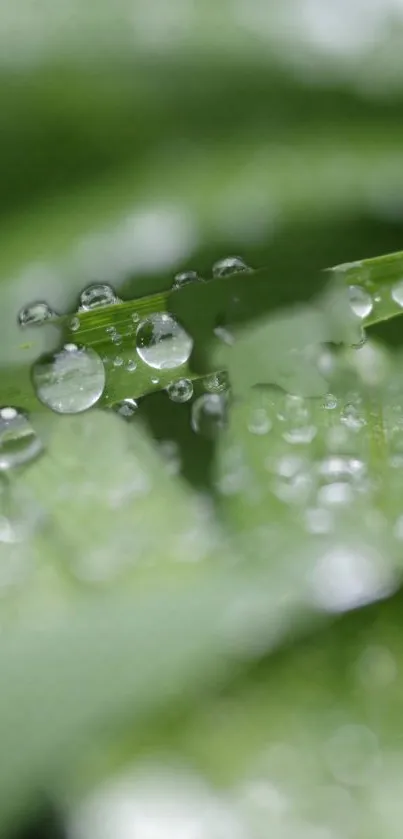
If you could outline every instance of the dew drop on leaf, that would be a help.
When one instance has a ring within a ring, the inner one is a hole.
[[[174,278],[172,289],[175,290],[182,288],[187,285],[196,283],[202,281],[197,272],[193,270],[177,273]]]
[[[141,359],[149,366],[158,370],[169,369],[174,369],[182,365],[189,359],[193,346],[193,340],[173,317],[166,313],[157,313],[150,316],[141,322],[136,332],[137,351]]]
[[[127,419],[131,418],[137,412],[138,408],[138,404],[136,400],[132,398],[127,398],[113,405],[115,411],[121,416]]]
[[[223,392],[227,390],[229,386],[229,382],[228,375],[226,371],[219,371],[207,376],[203,380],[203,385],[206,391],[212,393],[218,393]]]
[[[72,318],[69,324],[70,330],[74,332],[78,330],[80,326],[80,322],[79,318],[75,316],[75,317]]]
[[[193,404],[191,418],[191,426],[194,431],[202,436],[212,439],[217,436],[220,431],[226,427],[227,419],[227,401],[223,394],[202,394]]]
[[[134,372],[137,368],[137,363],[134,359],[130,359],[127,361],[126,368],[128,372]]]
[[[403,307],[403,280],[400,280],[393,286],[391,294],[394,301],[401,307]]]
[[[248,424],[248,431],[253,434],[259,436],[267,434],[272,428],[272,423],[267,414],[266,410],[263,408],[255,408],[252,412]]]
[[[21,309],[18,316],[19,325],[23,327],[35,325],[40,325],[53,318],[57,317],[57,315],[49,306],[46,302],[40,301],[33,303],[28,306]]]
[[[41,402],[57,413],[66,414],[73,414],[82,412],[96,404],[102,395],[105,384],[105,371],[103,363],[99,356],[92,348],[80,347],[74,344],[66,344],[62,350],[42,356],[32,367],[32,378],[37,395]]]
[[[80,302],[79,306],[80,310],[86,311],[91,310],[120,302],[111,286],[107,284],[92,284],[83,290],[80,296]]]
[[[5,470],[28,463],[36,457],[42,450],[42,445],[41,441],[35,432],[27,416],[22,412],[13,407],[4,407],[0,409],[0,469]]]
[[[190,379],[183,378],[171,383],[167,388],[167,393],[171,401],[178,403],[184,403],[188,401],[192,398],[193,394],[193,385]]]
[[[241,257],[237,256],[229,256],[215,262],[212,269],[213,278],[222,278],[236,273],[245,272],[249,272],[251,269]]]
[[[355,315],[361,319],[368,317],[373,308],[373,301],[371,296],[369,293],[359,286],[353,285],[349,285],[349,299],[351,308]]]

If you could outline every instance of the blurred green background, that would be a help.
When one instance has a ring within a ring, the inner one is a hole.
[[[2,370],[36,356],[48,339],[36,333],[32,347],[23,349],[16,316],[21,305],[45,298],[59,313],[74,311],[80,290],[89,282],[109,282],[124,300],[170,287],[175,272],[192,267],[208,278],[215,259],[237,252],[253,267],[267,266],[270,276],[269,308],[275,308],[287,287],[290,299],[310,299],[320,268],[403,248],[403,0],[203,0],[57,0],[20,0],[15,4],[0,0],[0,389]],[[176,440],[180,448],[183,476],[195,487],[210,491],[214,443],[195,437],[190,428],[188,410],[157,393],[140,404],[140,413],[156,440]],[[53,828],[40,821],[27,836],[54,837]],[[389,336],[400,343],[400,328],[395,325]],[[202,719],[200,731],[210,731],[210,721]],[[191,722],[183,737],[193,738]]]

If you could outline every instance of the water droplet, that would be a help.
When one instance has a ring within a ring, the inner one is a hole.
[[[317,433],[317,427],[313,425],[308,425],[304,426],[299,426],[292,428],[282,434],[283,438],[288,442],[294,444],[308,444],[312,442],[315,437]]]
[[[218,393],[223,392],[229,388],[229,382],[228,375],[226,371],[219,371],[208,376],[203,379],[203,385],[206,391],[212,393]]]
[[[122,344],[123,340],[122,335],[116,331],[115,330],[112,334],[111,332],[111,341],[116,345]]]
[[[112,305],[120,302],[111,286],[107,284],[92,284],[83,290],[80,296],[80,310],[86,311],[109,305]]]
[[[0,409],[0,469],[4,470],[27,463],[36,457],[42,450],[42,444],[27,417],[24,413],[12,407],[4,407]]]
[[[133,312],[131,316],[133,323],[138,324],[140,320],[140,316],[137,312]]]
[[[106,327],[105,328],[106,333],[107,333],[111,335],[116,333],[116,327],[111,325]]]
[[[227,402],[223,394],[203,394],[193,403],[191,417],[191,425],[193,430],[197,433],[208,438],[215,438],[219,432],[226,427],[227,419]]]
[[[155,377],[155,376],[151,378],[151,383],[155,385],[158,385],[160,381],[159,377]]]
[[[373,308],[373,301],[371,295],[360,286],[352,285],[349,288],[349,296],[351,308],[355,315],[361,319],[368,317]]]
[[[174,280],[172,287],[173,290],[176,290],[184,287],[184,286],[202,281],[197,272],[192,270],[182,272],[175,275]]]
[[[132,417],[136,413],[138,409],[138,405],[137,401],[131,398],[126,398],[113,406],[114,410],[121,416],[128,419]]]
[[[319,503],[325,505],[346,505],[351,503],[353,499],[353,490],[350,484],[346,481],[334,481],[334,482],[327,484],[319,489],[318,498]]]
[[[272,423],[267,414],[266,410],[263,408],[257,408],[253,411],[248,424],[248,431],[253,434],[258,436],[267,434],[272,428]]]
[[[401,307],[403,307],[403,280],[399,280],[393,287],[391,292],[393,300]]]
[[[117,368],[123,366],[123,358],[120,356],[116,356],[114,359],[113,364],[115,368]]]
[[[344,408],[340,418],[341,422],[346,425],[350,429],[356,431],[360,430],[366,424],[366,420],[361,414],[358,406],[354,405],[354,403],[347,403]]]
[[[179,367],[189,359],[193,345],[192,339],[172,316],[166,313],[158,313],[150,316],[139,325],[136,336],[137,344],[137,351],[142,360],[149,366],[158,369],[173,369]]]
[[[70,330],[74,332],[78,330],[80,326],[80,321],[78,317],[76,316],[74,316],[70,321],[69,328],[70,326]]]
[[[167,388],[167,392],[169,397],[173,402],[182,403],[186,402],[192,398],[193,394],[193,385],[191,380],[183,378],[171,383]]]
[[[323,404],[323,408],[327,410],[332,410],[336,408],[338,404],[337,398],[333,394],[329,393],[325,396]]]
[[[57,315],[49,306],[46,302],[38,301],[20,310],[18,317],[19,325],[23,327],[34,325],[39,325],[44,323],[48,320],[57,317]]]
[[[133,359],[129,359],[127,363],[126,368],[128,372],[134,372],[137,368],[137,362]]]
[[[212,271],[213,278],[221,278],[235,273],[246,272],[250,272],[250,268],[240,256],[230,256],[225,258],[221,259],[214,263]]]
[[[33,366],[32,373],[33,381],[38,398],[46,405],[56,412],[64,414],[74,414],[84,411],[96,404],[101,397],[105,384],[105,371],[104,366],[99,356],[92,348],[80,347],[73,344],[68,344],[60,351],[42,356]]]

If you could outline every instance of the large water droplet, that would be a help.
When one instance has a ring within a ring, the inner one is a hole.
[[[190,270],[189,271],[181,272],[175,275],[173,284],[171,289],[176,290],[182,288],[187,285],[197,283],[202,281],[200,277],[196,271]]]
[[[57,317],[57,315],[49,306],[46,302],[38,301],[20,310],[18,317],[19,325],[23,327],[35,325],[40,325],[53,318]]]
[[[137,351],[142,360],[149,366],[158,369],[173,369],[179,367],[189,359],[193,346],[193,340],[172,316],[166,313],[157,313],[150,316],[139,325],[136,335],[137,345]]]
[[[360,286],[352,285],[349,288],[349,296],[351,308],[355,315],[360,318],[363,319],[369,315],[373,308],[373,301],[371,295]]]
[[[213,278],[221,278],[235,273],[246,272],[250,272],[250,268],[240,256],[229,256],[215,262],[212,269]]]
[[[169,397],[171,401],[178,403],[184,403],[191,399],[193,395],[193,385],[191,380],[183,378],[171,383],[167,388],[167,392]]]
[[[27,463],[36,457],[42,450],[42,444],[31,425],[26,415],[22,412],[12,407],[4,407],[0,409],[0,469],[4,470]]]
[[[223,394],[204,394],[194,401],[192,408],[191,421],[192,429],[197,433],[205,437],[212,439],[226,426],[227,418],[227,400]]]
[[[109,305],[112,305],[120,302],[111,286],[107,284],[92,284],[83,290],[80,296],[80,310],[86,311]]]
[[[92,348],[80,347],[73,344],[66,344],[61,351],[43,356],[34,364],[32,372],[33,381],[38,398],[46,405],[56,412],[64,414],[75,414],[86,410],[96,404],[101,397],[105,384],[105,369],[100,357]]]
[[[391,294],[394,301],[401,307],[403,307],[403,280],[400,280],[393,286]]]

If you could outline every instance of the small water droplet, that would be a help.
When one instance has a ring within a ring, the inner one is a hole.
[[[171,401],[179,403],[184,403],[188,401],[192,398],[193,394],[193,384],[191,380],[183,378],[171,383],[167,388],[167,392],[169,397]]]
[[[131,316],[133,323],[138,324],[140,320],[140,316],[137,312],[133,312]]]
[[[224,394],[203,394],[193,403],[191,417],[191,424],[193,431],[210,439],[216,437],[219,432],[226,427],[227,419],[227,403]]]
[[[318,501],[325,506],[342,505],[346,505],[351,503],[353,499],[353,490],[351,484],[346,481],[335,481],[325,485],[320,488],[318,494]]]
[[[120,356],[116,356],[114,359],[113,364],[115,368],[117,368],[123,366],[123,358]]]
[[[342,423],[346,425],[350,429],[356,431],[360,430],[366,423],[366,419],[362,415],[358,407],[352,403],[347,403],[344,408],[341,415],[340,419]]]
[[[240,256],[229,256],[215,262],[212,269],[213,278],[221,278],[235,273],[246,272],[250,272],[250,268]]]
[[[349,296],[351,308],[355,315],[361,319],[368,317],[373,308],[373,301],[371,295],[360,286],[352,285],[349,288]]]
[[[263,408],[257,408],[253,411],[248,424],[248,431],[253,434],[258,436],[267,434],[272,428],[272,423],[267,414],[266,410]]]
[[[111,286],[107,284],[92,284],[83,290],[80,296],[80,310],[86,311],[91,310],[105,306],[112,305],[120,302]]]
[[[336,408],[338,404],[338,402],[336,396],[330,393],[328,393],[324,398],[323,404],[323,408],[327,410],[332,410]]]
[[[70,321],[69,328],[70,326],[70,330],[74,332],[78,330],[80,326],[80,321],[78,317],[76,316],[74,316]]]
[[[123,338],[121,334],[116,331],[112,332],[114,333],[111,333],[111,340],[115,345],[119,345],[122,344],[123,340]]]
[[[35,432],[25,413],[13,407],[4,407],[0,409],[0,469],[5,470],[27,463],[35,458],[42,450],[42,444]]]
[[[111,335],[116,333],[116,327],[111,325],[106,327],[105,328],[106,333],[107,333]]]
[[[399,280],[393,287],[391,292],[393,300],[401,307],[403,307],[403,280]]]
[[[172,289],[175,290],[182,288],[187,285],[196,283],[201,281],[201,279],[196,271],[190,270],[183,272],[177,273],[174,278]]]
[[[49,306],[45,301],[38,301],[20,310],[18,317],[19,325],[23,327],[35,325],[40,325],[53,318],[57,317],[57,315]]]
[[[137,368],[137,362],[133,359],[129,359],[127,362],[126,368],[128,372],[134,372]]]
[[[158,313],[150,316],[139,324],[136,335],[137,351],[140,357],[148,366],[158,369],[173,369],[179,367],[189,359],[193,346],[193,340],[173,317],[166,313]]]
[[[212,393],[218,393],[223,392],[229,388],[229,382],[228,375],[226,371],[219,371],[208,376],[203,379],[203,385],[206,391]]]
[[[138,410],[138,405],[137,401],[131,398],[126,398],[113,406],[114,410],[121,416],[127,419],[131,418]]]
[[[60,351],[42,356],[33,366],[32,371],[33,381],[38,398],[46,405],[56,412],[64,414],[73,414],[81,412],[95,405],[101,397],[105,384],[105,369],[100,357],[92,348],[80,347],[73,344],[68,344]]]
[[[152,377],[151,379],[151,383],[154,385],[158,385],[160,381],[161,380],[157,377]]]

